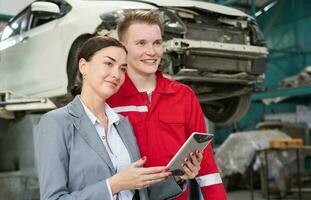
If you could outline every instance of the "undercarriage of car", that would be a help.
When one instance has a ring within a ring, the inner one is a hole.
[[[163,11],[164,20],[164,47],[166,53],[162,62],[162,68],[166,73],[171,78],[191,86],[196,93],[202,106],[203,111],[208,119],[213,122],[220,125],[230,124],[236,122],[244,116],[248,110],[251,100],[251,94],[254,89],[256,83],[261,83],[264,79],[263,74],[265,70],[265,58],[268,54],[263,36],[255,22],[251,19],[231,16],[227,16],[197,8],[188,9],[174,8]],[[173,27],[179,27],[179,30],[172,28]]]
[[[254,20],[250,17],[232,16],[214,12],[194,7],[192,8],[183,8],[176,7],[172,8],[159,8],[162,18],[164,26],[163,43],[164,51],[164,55],[159,68],[170,78],[189,85],[195,92],[200,102],[206,117],[211,121],[219,125],[225,125],[234,123],[241,119],[247,112],[251,101],[251,95],[256,84],[263,82],[264,78],[263,74],[265,70],[265,59],[268,53],[263,35]],[[103,22],[96,31],[100,34],[108,34],[112,36],[116,36],[116,20],[118,16],[122,11],[101,15]]]

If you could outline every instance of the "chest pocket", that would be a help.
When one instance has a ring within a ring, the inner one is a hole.
[[[167,112],[159,112],[160,129],[160,133],[162,141],[162,145],[164,146],[168,154],[167,157],[169,160],[175,154],[185,141],[186,140],[185,127],[185,117],[184,112],[169,112],[165,111]]]
[[[162,123],[169,124],[184,124],[185,122],[185,117],[183,112],[159,112],[159,119]]]

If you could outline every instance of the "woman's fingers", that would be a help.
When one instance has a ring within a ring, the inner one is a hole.
[[[141,171],[143,174],[153,174],[163,172],[167,172],[169,169],[167,167],[161,166],[159,167],[152,167],[142,168]]]
[[[203,153],[201,151],[197,150],[196,150],[195,154],[199,162],[201,163],[203,159]]]
[[[185,173],[183,176],[180,177],[183,179],[190,179],[195,178],[198,173],[200,169],[200,167],[203,157],[202,153],[198,150],[197,149],[195,153],[193,152],[190,154],[190,158],[186,158],[183,163],[182,166]]]
[[[158,172],[156,173],[154,173],[154,169],[150,170],[145,170],[149,168],[142,168],[138,170],[144,171],[145,172],[140,172],[140,176],[139,180],[138,189],[149,187],[149,186],[164,180],[168,178],[168,177],[172,175],[172,173],[170,172],[159,172],[159,170],[155,170]],[[151,174],[146,174],[146,171],[151,172]],[[155,168],[158,169],[160,168]]]
[[[153,184],[157,183],[164,180],[173,174],[167,170],[169,169],[165,166],[144,168],[143,166],[147,159],[143,157],[143,158],[137,161],[126,167],[119,172],[117,174],[110,178],[113,186],[122,181],[124,183],[118,188],[114,188],[113,192],[115,193],[121,190],[128,189],[139,189],[143,188],[148,187]]]
[[[190,153],[191,160],[193,165],[199,167],[200,166],[200,162],[198,158],[195,153],[191,152],[193,153]]]
[[[167,178],[173,174],[170,172],[165,172],[167,171],[163,172],[157,171],[157,173],[152,173],[154,172],[147,174],[145,173],[143,176],[143,180],[147,181],[154,180],[160,180],[156,182],[158,182]]]
[[[153,179],[149,180],[146,181],[146,186],[147,184],[149,188],[150,185],[152,185],[161,181],[165,180],[167,178],[161,178],[157,179]]]
[[[151,167],[147,168],[135,168],[133,172],[134,173],[136,174],[136,178],[135,178],[138,184],[137,183],[138,188],[144,188],[164,180],[168,178],[168,177],[172,175],[172,173],[168,171],[167,167]]]
[[[198,172],[198,167],[192,164],[192,163],[189,159],[185,159],[185,161],[183,165],[182,166],[185,173],[185,175],[181,177],[184,178],[182,179],[186,178],[186,176],[191,179],[195,177]]]
[[[143,166],[145,163],[147,159],[147,157],[145,156],[143,157],[132,164],[134,167],[143,167]]]
[[[196,174],[188,168],[186,164],[184,164],[183,167],[183,169],[185,173],[183,176],[180,177],[183,179],[191,179],[195,178]]]
[[[193,162],[194,161],[192,161],[187,158],[186,158],[184,163],[184,167],[186,167],[192,172],[196,172],[198,167],[200,166],[198,165],[194,165]],[[199,163],[197,161],[194,162]]]

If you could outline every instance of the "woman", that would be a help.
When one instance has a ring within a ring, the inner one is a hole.
[[[128,120],[118,115],[106,104],[105,100],[118,91],[125,78],[127,52],[124,46],[117,40],[107,37],[98,36],[87,40],[80,50],[78,56],[79,70],[82,75],[82,85],[81,94],[66,106],[47,113],[42,117],[38,126],[37,143],[37,156],[41,199],[88,199],[95,200],[112,199],[127,200],[138,199],[143,200],[152,195],[152,199],[161,199],[168,198],[178,195],[182,190],[165,166],[145,168],[143,166],[147,159],[145,156],[141,160],[135,138]],[[203,155],[199,154],[197,158],[184,164],[185,172],[191,174],[196,173]],[[146,189],[151,185],[156,183],[156,185]],[[187,173],[183,178],[187,178]]]

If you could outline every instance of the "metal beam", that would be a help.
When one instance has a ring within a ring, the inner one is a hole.
[[[257,93],[252,94],[252,101],[256,101],[270,98],[283,97],[289,97],[302,96],[311,95],[311,85],[306,85],[308,86],[303,86],[295,88],[288,88],[278,89],[272,90],[267,92]]]
[[[211,3],[221,4],[224,5],[228,5],[233,4],[241,1],[239,0],[204,0]]]
[[[225,5],[229,5],[240,2],[240,0],[224,0],[219,4]]]
[[[251,0],[251,16],[255,18],[256,16],[255,17],[256,9],[256,0]]]

